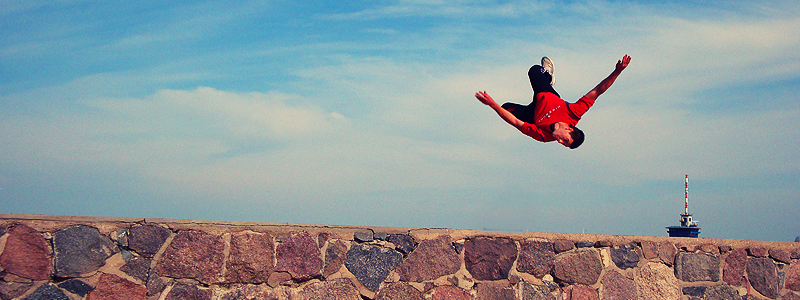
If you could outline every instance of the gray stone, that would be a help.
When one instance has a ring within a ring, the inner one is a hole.
[[[127,237],[128,248],[143,256],[151,259],[160,249],[171,233],[170,229],[155,225],[135,225],[128,230]]]
[[[0,225],[0,237],[4,235],[7,231],[7,227],[4,225]]]
[[[594,285],[598,280],[603,269],[603,265],[599,253],[594,249],[578,249],[580,250],[562,253],[557,255],[554,262],[553,275],[556,280],[570,284]]]
[[[735,288],[728,285],[723,285],[719,286],[711,286],[706,289],[704,294],[701,299],[710,300],[738,300],[742,299]]]
[[[146,299],[147,293],[147,289],[143,286],[138,285],[134,283],[115,275],[109,274],[103,274],[100,279],[96,287],[90,292],[86,298],[88,300],[114,300],[121,299],[142,300]]]
[[[544,285],[537,285],[525,282],[521,283],[521,290],[522,300],[559,300],[562,298],[558,297],[552,293],[553,291],[548,286]]]
[[[328,277],[339,271],[342,266],[343,266],[346,259],[346,255],[348,250],[346,244],[342,241],[337,240],[337,241],[329,243],[325,255],[325,261],[323,269],[322,276],[327,278]]]
[[[27,226],[23,225],[18,225],[13,227],[9,230],[4,251],[0,255],[0,267],[11,274],[32,280],[44,280],[49,279],[52,271],[51,259],[52,253],[49,244],[42,234]]]
[[[771,299],[776,299],[778,295],[780,279],[777,273],[777,269],[771,258],[753,258],[751,257],[747,259],[747,266],[746,268],[750,285],[757,291],[762,294],[762,295]]]
[[[578,241],[580,242],[576,242],[575,245],[578,248],[587,248],[594,247],[595,243],[594,242],[584,241]]]
[[[210,289],[201,289],[194,285],[186,284],[179,283],[172,287],[172,288],[166,296],[164,300],[211,300],[213,293]]]
[[[707,281],[719,281],[720,277],[719,270],[719,257],[708,255],[701,253],[690,253],[682,252],[678,254],[675,263],[675,276],[679,279],[686,282]]]
[[[358,290],[349,279],[340,278],[338,279],[328,281],[316,282],[306,285],[299,293],[300,299],[315,300],[361,300],[362,298],[360,293]]]
[[[637,299],[637,287],[633,279],[628,278],[616,271],[610,271],[605,274],[601,281],[602,287],[602,299],[629,300],[633,300]]]
[[[22,299],[23,300],[70,300],[70,298],[61,290],[55,286],[47,283],[36,289],[33,293]]]
[[[595,242],[595,243],[594,247],[597,248],[612,247],[613,245],[612,241],[604,240],[603,241],[599,241]]]
[[[401,281],[412,282],[421,282],[429,280],[433,280],[442,276],[456,273],[462,264],[459,256],[451,245],[450,236],[443,235],[431,240],[425,240],[420,243],[413,252],[411,252],[403,262],[396,267]]]
[[[797,236],[794,241],[795,242],[800,242],[800,236]]]
[[[407,254],[414,250],[416,244],[414,238],[409,235],[405,234],[394,234],[387,237],[387,241],[395,245],[397,250],[404,254]]]
[[[120,272],[121,271],[130,276],[140,280],[145,283],[147,280],[151,262],[151,259],[136,256],[131,258],[127,263],[120,268]]]
[[[207,285],[218,282],[218,278],[222,275],[222,266],[224,262],[224,251],[225,245],[221,236],[209,234],[201,231],[191,230],[179,232],[167,248],[159,260],[155,268],[156,273],[162,276],[177,278],[188,278],[195,279]]]
[[[371,229],[367,231],[359,232],[355,232],[354,235],[354,239],[355,241],[360,243],[367,242],[372,242],[374,239],[374,233]]]
[[[345,265],[350,272],[367,288],[372,291],[377,291],[381,282],[385,280],[389,274],[402,260],[402,254],[394,250],[383,247],[371,245],[353,245],[348,252]]]
[[[150,272],[146,285],[147,291],[148,296],[156,295],[162,292],[166,288],[167,284],[156,272]]]
[[[740,248],[731,250],[728,255],[724,260],[725,264],[723,270],[723,281],[730,285],[739,286],[743,286],[746,281],[744,275],[747,257],[747,252],[743,249]]]
[[[72,293],[78,295],[82,297],[86,296],[90,291],[94,289],[93,287],[83,281],[79,279],[72,279],[59,283],[57,286]]]
[[[507,279],[510,270],[517,257],[518,250],[516,245],[513,240],[502,238],[477,237],[466,240],[465,244],[464,257],[465,265],[468,272],[477,280],[496,280]]]
[[[53,237],[55,276],[60,277],[78,277],[82,274],[90,273],[96,271],[105,264],[105,260],[119,250],[116,245],[107,237],[101,234],[96,228],[83,225],[75,225],[59,231],[55,232]]]
[[[264,234],[252,232],[239,232],[231,235],[230,248],[230,252],[226,266],[226,272],[225,276],[226,282],[233,283],[245,283],[258,284],[267,282],[269,276],[272,272],[275,264],[274,249],[272,238],[269,234]]]
[[[708,287],[702,286],[690,286],[686,287],[682,287],[682,293],[685,295],[696,297],[703,297],[707,288]]]
[[[274,271],[288,272],[294,280],[304,281],[321,276],[324,263],[321,257],[321,253],[314,240],[307,232],[294,232],[288,236],[285,240],[276,246],[276,254],[277,263]]]
[[[412,286],[406,283],[399,282],[391,284],[380,290],[375,299],[378,300],[424,300],[422,293]]]
[[[388,237],[388,233],[382,232],[377,232],[373,234],[374,239],[381,241],[386,241]]]
[[[541,278],[545,275],[550,273],[553,268],[555,259],[555,253],[552,242],[547,241],[525,240],[520,242],[520,248],[519,257],[517,263],[517,271],[534,275],[536,278]]]
[[[610,251],[612,260],[618,268],[622,269],[626,269],[633,268],[637,266],[640,258],[636,250],[636,246],[633,244],[620,245],[622,246],[612,248]]]

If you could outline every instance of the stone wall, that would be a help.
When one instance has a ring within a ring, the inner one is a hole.
[[[179,220],[69,217],[32,215],[0,214],[0,299],[292,299],[493,299],[773,299],[800,300],[800,246],[796,243],[708,239],[544,233],[522,233],[516,234],[444,229],[380,228],[283,224],[185,221]]]

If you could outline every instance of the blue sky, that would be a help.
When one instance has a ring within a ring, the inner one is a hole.
[[[239,1],[234,4],[215,1],[138,1],[123,4],[98,1],[2,1],[0,16],[0,211],[16,213],[412,227],[665,236],[665,226],[677,225],[683,206],[683,176],[690,175],[690,210],[703,228],[702,237],[790,241],[800,234],[800,132],[800,52],[800,4],[794,1],[477,1]],[[579,122],[588,137],[581,149],[569,150],[555,143],[542,144],[522,135],[472,96],[485,89],[499,102],[529,103],[531,92],[525,72],[545,54],[555,60],[558,92],[573,102],[607,76],[624,53],[634,57],[630,66]]]

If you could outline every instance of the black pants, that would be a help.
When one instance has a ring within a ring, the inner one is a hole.
[[[523,122],[530,123],[534,123],[534,118],[537,94],[544,92],[549,92],[554,94],[559,97],[560,97],[551,84],[552,76],[548,73],[543,72],[543,67],[539,65],[534,65],[528,70],[528,75],[533,91],[533,101],[527,106],[514,103],[506,103],[501,106],[510,112]]]

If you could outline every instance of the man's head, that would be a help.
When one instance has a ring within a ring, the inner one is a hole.
[[[570,125],[557,128],[553,132],[553,136],[555,140],[566,147],[568,147],[571,149],[575,149],[581,145],[584,142],[585,138],[583,131],[574,126]]]

